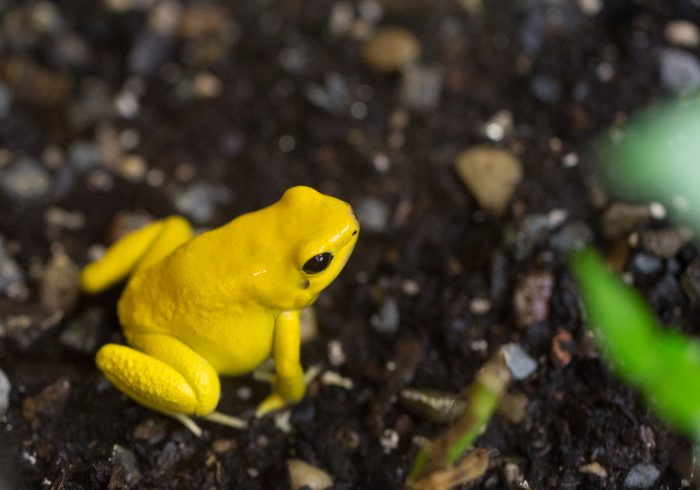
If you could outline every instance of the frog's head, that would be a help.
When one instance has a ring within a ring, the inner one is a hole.
[[[267,276],[264,291],[259,291],[266,297],[264,301],[271,303],[276,309],[285,310],[298,309],[313,302],[321,291],[332,282],[345,265],[353,250],[359,234],[359,224],[349,204],[332,197],[324,195],[308,187],[299,186],[287,190],[281,200],[265,210],[273,214],[275,241],[278,253],[274,265],[270,263]]]

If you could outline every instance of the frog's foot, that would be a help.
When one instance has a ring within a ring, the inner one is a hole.
[[[319,366],[313,366],[299,376],[295,376],[290,378],[283,378],[271,373],[254,371],[254,378],[258,380],[270,382],[273,388],[273,393],[260,403],[256,410],[256,417],[262,417],[267,414],[291,404],[299,402],[303,397],[305,393],[306,387],[320,372]]]
[[[191,226],[185,219],[178,216],[173,216],[153,223],[127,235],[109,247],[105,255],[101,259],[86,266],[81,273],[81,288],[88,293],[97,293],[108,288],[122,280],[147,268],[159,261],[181,245],[191,239],[192,235]]]
[[[230,427],[242,429],[247,428],[247,422],[241,419],[218,412],[215,411],[202,417],[202,419]],[[180,422],[196,436],[201,438],[202,430],[192,418],[186,414],[175,412],[167,414]]]
[[[222,414],[212,415],[218,403],[220,394],[220,384],[218,374],[207,361],[178,339],[164,334],[138,334],[129,336],[130,343],[134,348],[113,344],[107,344],[100,349],[96,357],[96,363],[108,380],[120,390],[136,401],[150,408],[172,416],[179,420],[196,434],[202,432],[188,416],[192,415],[233,426],[240,426],[241,422],[235,422]]]

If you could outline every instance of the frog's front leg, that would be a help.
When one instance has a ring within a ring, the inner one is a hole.
[[[236,427],[245,427],[245,422],[213,411],[219,402],[220,384],[218,373],[206,360],[178,339],[164,334],[133,334],[128,336],[131,347],[108,343],[97,352],[96,364],[110,382],[134,400],[148,407],[174,417],[179,420],[197,435],[201,435],[201,430],[187,415],[193,415]]]
[[[303,370],[299,360],[300,348],[300,338],[299,311],[281,312],[277,319],[275,325],[273,352],[276,369],[276,375],[272,380],[272,394],[265,399],[258,407],[256,413],[258,417],[289,404],[301,401],[305,395],[307,383],[305,379]]]

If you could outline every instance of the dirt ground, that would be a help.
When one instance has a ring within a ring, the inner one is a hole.
[[[642,249],[628,235],[671,226],[649,215],[604,234],[601,218],[614,201],[602,190],[585,150],[596,135],[669,92],[659,67],[668,47],[698,56],[699,44],[679,46],[665,31],[672,20],[699,20],[700,6],[691,0],[605,0],[599,13],[593,0],[488,0],[478,13],[471,2],[414,0],[185,2],[137,0],[26,2],[0,1],[0,260],[6,268],[0,279],[0,367],[10,381],[9,406],[0,426],[0,489],[290,489],[287,458],[299,458],[329,473],[336,489],[402,488],[422,438],[437,437],[447,425],[427,420],[394,402],[401,387],[432,388],[456,393],[469,384],[480,366],[505,343],[516,343],[537,363],[536,370],[508,390],[526,397],[525,419],[516,424],[496,415],[476,445],[497,451],[488,471],[469,488],[516,488],[524,478],[533,489],[621,488],[633,467],[648,464],[660,472],[648,488],[677,489],[693,480],[690,444],[657,421],[635,392],[607,372],[583,326],[575,285],[560,241],[583,238],[602,248],[640,289],[664,320],[698,334],[697,309],[680,282],[697,251],[687,244],[667,258]],[[250,419],[250,428],[238,430],[203,422],[200,440],[174,420],[140,406],[110,386],[93,364],[94,351],[108,341],[123,341],[115,313],[121,285],[95,297],[75,296],[75,273],[106,245],[135,224],[177,213],[187,215],[199,229],[219,227],[238,215],[274,203],[291,185],[307,185],[351,203],[363,222],[358,244],[346,268],[317,300],[318,334],[302,346],[302,364],[341,375],[341,382],[314,380],[304,401],[281,415],[255,420],[251,414],[270,389],[250,376],[222,380],[220,411]],[[506,149],[522,162],[524,176],[502,216],[483,210],[454,170],[456,155],[478,143]],[[416,36],[422,49],[411,86],[411,72],[381,73],[362,60],[363,42],[380,26],[404,26]],[[528,297],[537,312],[515,308],[525,286],[533,276],[547,283]],[[553,337],[572,339],[553,351]]]

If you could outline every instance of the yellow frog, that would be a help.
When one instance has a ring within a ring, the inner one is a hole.
[[[202,433],[189,414],[232,426],[244,426],[241,420],[214,411],[221,397],[219,375],[238,375],[249,372],[270,357],[274,357],[276,373],[272,381],[273,393],[258,406],[259,415],[303,399],[307,384],[299,359],[300,342],[299,310],[315,301],[319,293],[339,274],[354,249],[360,226],[349,204],[306,187],[294,187],[285,192],[281,200],[267,208],[238,217],[226,225],[193,238],[190,224],[183,218],[175,216],[158,221],[123,238],[110,247],[103,258],[84,267],[80,284],[87,293],[99,292],[130,276],[118,305],[118,315],[128,345],[107,344],[98,351],[95,363],[116,387],[141,404],[176,418],[197,434]]]

